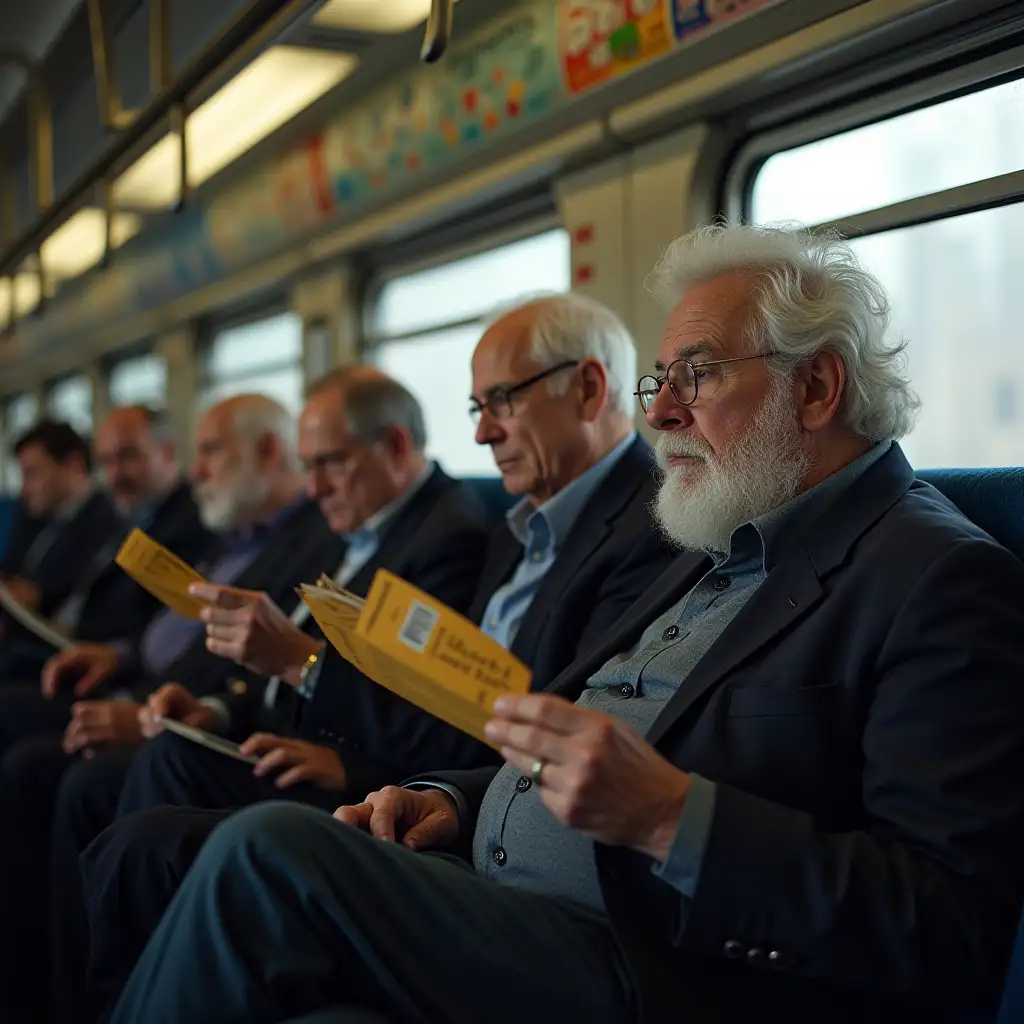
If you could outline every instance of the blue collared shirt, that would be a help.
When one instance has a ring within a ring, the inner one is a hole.
[[[508,529],[523,547],[523,557],[510,580],[493,594],[485,610],[481,626],[482,631],[506,648],[510,648],[535,595],[582,511],[600,485],[634,442],[637,434],[633,433],[541,506],[537,507],[526,497],[506,514]]]

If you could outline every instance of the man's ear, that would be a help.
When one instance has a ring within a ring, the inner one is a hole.
[[[826,348],[821,350],[810,360],[796,371],[796,393],[798,414],[801,426],[805,431],[816,432],[826,428],[835,420],[845,390],[846,370],[843,361],[834,350]]]

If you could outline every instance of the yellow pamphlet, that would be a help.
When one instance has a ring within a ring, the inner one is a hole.
[[[319,587],[302,587],[299,591],[324,634],[341,655],[373,681],[492,747],[484,733],[484,724],[493,717],[493,703],[500,695],[528,693],[532,679],[531,670],[468,620],[439,601],[386,570],[378,570],[366,600],[358,607],[344,595]]]
[[[200,619],[204,603],[188,594],[190,584],[205,582],[204,578],[193,568],[136,527],[128,536],[115,558],[115,562],[141,586],[172,610],[185,617],[196,620]]]

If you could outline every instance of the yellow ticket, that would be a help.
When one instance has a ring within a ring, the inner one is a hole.
[[[496,642],[481,632],[475,625],[434,598],[386,570],[379,570],[361,611],[355,618],[352,608],[322,592],[313,593],[304,588],[303,597],[328,640],[349,661],[372,680],[428,712],[488,744],[483,725],[492,717],[493,702],[503,694],[528,693],[532,678],[530,670]]]
[[[188,594],[190,584],[205,582],[204,578],[193,568],[138,528],[130,533],[115,558],[115,562],[141,586],[172,610],[185,617],[196,620],[200,619],[204,603]]]

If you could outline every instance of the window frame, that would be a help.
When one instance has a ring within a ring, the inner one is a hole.
[[[380,268],[367,279],[363,292],[360,338],[360,357],[365,362],[371,361],[373,349],[380,345],[411,340],[447,330],[480,324],[484,318],[480,315],[430,324],[424,327],[396,333],[381,333],[376,330],[376,323],[383,291],[389,283],[401,278],[475,256],[558,229],[565,230],[565,226],[555,211],[548,214],[514,222],[499,231],[492,230],[420,257],[405,261],[395,261]]]
[[[202,319],[198,324],[194,349],[197,389],[197,394],[203,394],[212,387],[236,382],[254,375],[250,370],[224,376],[214,381],[212,375],[213,352],[217,335],[223,332],[245,326],[285,314],[291,314],[300,318],[300,333],[302,328],[301,316],[288,299],[287,294],[280,294],[271,299],[234,311]],[[280,362],[268,363],[258,369],[260,373],[294,368],[296,364],[283,358]],[[301,347],[297,366],[304,373]]]
[[[757,175],[772,156],[965,96],[1013,82],[1024,83],[1024,46],[1018,46],[950,71],[922,79],[878,97],[848,103],[839,109],[813,114],[754,135],[740,147],[725,176],[722,197],[723,211],[732,219],[752,222],[752,198]],[[812,230],[832,230],[846,238],[860,238],[1024,202],[1024,169],[929,193],[841,218],[806,225]]]

